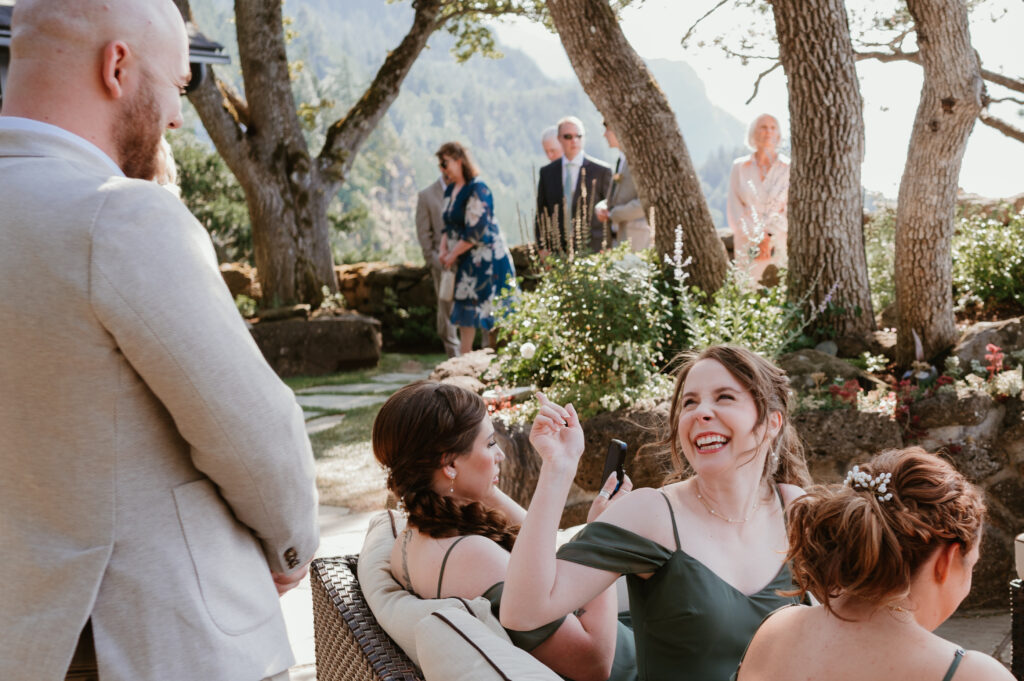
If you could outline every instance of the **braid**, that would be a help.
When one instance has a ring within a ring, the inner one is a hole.
[[[408,514],[409,524],[429,536],[439,538],[467,535],[478,535],[488,538],[510,551],[513,545],[519,529],[519,525],[510,525],[505,515],[501,512],[488,509],[481,503],[475,502],[459,505],[452,498],[439,495],[429,488],[424,488],[403,498]]]
[[[487,413],[482,399],[473,392],[451,385],[422,381],[403,387],[384,403],[374,423],[372,439],[375,457],[388,470],[387,487],[405,505],[411,526],[433,538],[473,535],[484,536],[511,551],[519,527],[511,524],[503,513],[488,508],[478,501],[461,504],[432,490],[433,479],[438,470],[456,457],[469,451]]]

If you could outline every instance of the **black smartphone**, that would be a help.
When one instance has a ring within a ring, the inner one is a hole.
[[[628,447],[626,443],[616,439],[612,439],[607,453],[601,480],[602,486],[614,470],[617,477],[617,482],[612,494],[617,493],[623,482],[624,478],[624,464],[626,452]]]

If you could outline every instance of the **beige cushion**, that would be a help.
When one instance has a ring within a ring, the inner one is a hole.
[[[444,608],[466,612],[467,607],[496,641],[502,642],[510,648],[514,647],[498,621],[491,613],[489,601],[481,596],[475,599],[421,599],[405,590],[392,576],[390,570],[390,557],[395,539],[388,513],[384,512],[372,518],[359,558],[357,572],[362,592],[377,621],[387,633],[418,666],[422,666],[417,652],[416,625],[437,610]],[[398,534],[404,530],[405,518],[397,514],[393,514]]]
[[[560,677],[528,653],[512,645],[507,638],[500,637],[483,622],[460,608],[441,608],[419,622],[415,627],[416,647],[424,677],[429,681],[560,681]]]

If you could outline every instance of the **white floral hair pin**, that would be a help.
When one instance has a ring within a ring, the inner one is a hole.
[[[860,470],[858,465],[856,465],[848,472],[844,481],[844,485],[850,486],[856,489],[863,489],[873,491],[880,502],[890,501],[893,497],[893,493],[888,491],[888,486],[891,481],[892,475],[890,472],[882,473],[875,477],[872,477],[867,473]]]

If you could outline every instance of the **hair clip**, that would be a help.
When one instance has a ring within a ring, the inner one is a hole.
[[[880,474],[873,478],[867,473],[860,471],[859,466],[855,465],[852,470],[848,472],[844,481],[844,485],[850,486],[856,489],[863,489],[872,491],[880,502],[890,501],[893,497],[893,493],[888,491],[888,484],[891,482],[892,474],[888,472]]]

